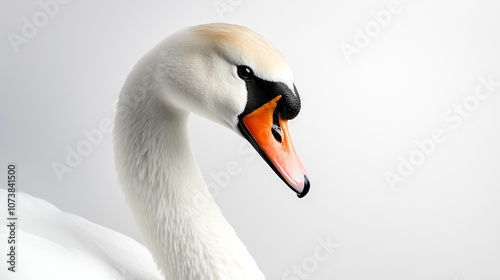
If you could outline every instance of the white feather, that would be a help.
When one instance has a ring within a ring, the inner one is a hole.
[[[63,212],[48,202],[21,192],[17,196],[17,224],[16,245],[17,251],[16,272],[12,273],[3,265],[0,271],[1,279],[35,279],[40,280],[44,279],[57,280],[69,279],[78,280],[82,279],[123,280],[137,279],[154,280],[162,279],[161,275],[154,263],[150,253],[146,248],[134,240],[122,234],[91,222],[73,214]],[[0,232],[0,247],[2,252],[7,252],[7,228],[3,226]],[[0,188],[0,197],[7,197],[7,191]],[[2,220],[7,220],[2,210]]]
[[[246,84],[236,75],[236,65],[252,66],[256,75],[271,81],[281,81],[293,88],[291,71],[285,59],[276,48],[259,35],[241,26],[225,24],[210,24],[185,29],[167,38],[140,60],[129,75],[121,91],[114,128],[115,156],[120,183],[148,248],[166,280],[264,280],[264,276],[211,197],[191,152],[186,126],[190,112],[194,112],[219,123],[239,133],[237,127],[238,115],[243,112],[247,101]],[[159,279],[160,275],[151,262],[151,257],[144,247],[127,237],[70,214],[62,212],[48,203],[20,193],[22,226],[19,231],[19,273],[12,279]],[[7,236],[3,230],[2,239]]]

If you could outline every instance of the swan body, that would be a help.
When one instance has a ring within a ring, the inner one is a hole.
[[[68,277],[54,273],[48,278],[43,278],[42,273],[22,279],[84,279],[157,279],[161,277],[166,280],[261,280],[266,279],[254,260],[224,217],[208,191],[190,148],[187,127],[188,115],[193,112],[222,125],[247,139],[280,178],[301,198],[310,190],[308,176],[294,150],[287,127],[287,121],[298,115],[301,105],[290,67],[282,54],[262,36],[242,26],[221,23],[195,26],[181,30],[162,41],[136,64],[127,78],[120,94],[113,133],[115,158],[119,181],[150,254],[140,245],[126,237],[70,214],[63,213],[43,201],[31,198],[33,202],[31,223],[39,226],[41,237],[35,237],[36,231],[31,232],[21,229],[20,237],[28,241],[21,250],[39,249],[49,253],[51,258],[63,251],[78,260],[95,259],[79,270],[83,273]],[[55,244],[56,239],[50,235],[61,236],[63,245]],[[160,273],[152,266],[151,255]],[[102,270],[104,277],[95,276]]]
[[[21,192],[16,193],[18,224],[16,236],[17,259],[15,272],[8,271],[5,262],[0,270],[0,279],[13,280],[30,280],[34,279],[43,280],[63,280],[67,279],[78,280],[125,280],[129,279],[158,280],[163,279],[148,250],[136,241],[129,237],[115,231],[93,223],[83,218],[73,214],[63,212],[48,202]],[[2,227],[0,231],[0,248],[2,252],[7,252],[7,234],[6,227]],[[0,197],[7,197],[6,189],[0,189]],[[0,217],[5,221],[5,212]]]

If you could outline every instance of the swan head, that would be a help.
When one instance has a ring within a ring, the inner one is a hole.
[[[277,48],[260,35],[242,26],[229,24],[216,23],[195,26],[184,29],[170,36],[157,47],[155,74],[165,94],[163,99],[169,106],[179,110],[191,111],[221,124],[233,130],[247,139],[262,157],[286,184],[301,197],[306,196],[310,185],[307,173],[295,151],[288,130],[287,122],[297,116],[301,107],[300,97],[294,83],[291,69],[287,61]]]

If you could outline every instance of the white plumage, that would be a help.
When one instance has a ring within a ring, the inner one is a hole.
[[[48,202],[21,192],[16,194],[18,219],[17,224],[17,252],[16,273],[8,272],[4,260],[0,274],[0,279],[17,280],[56,280],[69,279],[76,280],[85,279],[108,280],[128,280],[133,279],[156,280],[162,279],[161,275],[154,263],[151,255],[145,247],[129,237],[72,214],[63,212]],[[0,252],[7,252],[7,234],[6,227],[2,226],[0,233]],[[7,197],[7,191],[0,188],[0,197]],[[1,220],[6,221],[5,213],[3,210]]]
[[[295,116],[300,108],[300,103],[289,66],[281,53],[261,36],[241,26],[225,24],[208,24],[184,29],[162,41],[139,61],[127,78],[120,95],[114,129],[115,157],[120,183],[148,248],[166,280],[264,280],[264,276],[211,197],[191,152],[186,125],[191,111],[225,126],[246,137],[290,187],[300,195],[305,195],[309,187],[307,177],[288,138],[285,116]],[[160,275],[151,262],[151,257],[144,247],[129,238],[70,214],[62,213],[49,203],[22,194],[20,199],[22,223],[19,233],[20,247],[19,273],[16,279],[159,279]],[[258,136],[260,123],[248,127],[248,134],[244,135],[241,122],[255,104],[261,104],[251,110],[259,113],[251,118],[263,120],[264,136]],[[280,165],[288,152],[295,163]],[[275,148],[281,149],[276,158],[269,157]],[[249,78],[239,72],[241,67],[253,76]],[[272,146],[266,150],[259,146],[272,141]],[[58,260],[64,263],[64,267],[57,267]]]

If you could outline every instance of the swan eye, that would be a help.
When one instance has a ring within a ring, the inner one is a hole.
[[[253,78],[254,74],[252,69],[250,67],[246,66],[237,66],[237,71],[238,75],[241,79],[245,81],[249,81]]]

